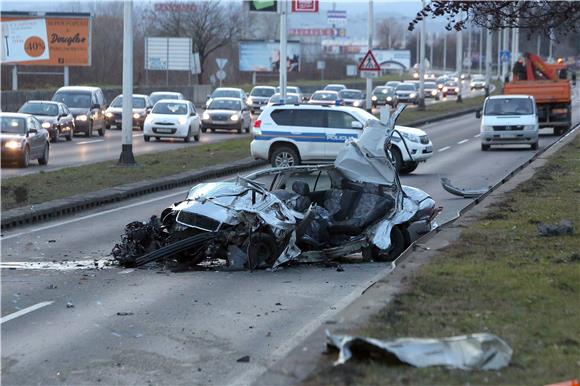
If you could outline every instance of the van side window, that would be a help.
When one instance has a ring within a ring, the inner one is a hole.
[[[271,116],[273,120],[277,125],[286,126],[292,126],[294,125],[293,118],[294,113],[293,115],[294,110],[288,109],[285,109],[281,110],[276,110],[272,111]]]
[[[351,129],[352,127],[352,123],[355,119],[354,117],[347,113],[340,111],[328,111],[328,128]]]

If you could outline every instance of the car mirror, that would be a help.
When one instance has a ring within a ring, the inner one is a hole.
[[[481,118],[481,110],[477,110],[475,114],[475,115],[477,119]]]
[[[209,100],[211,96],[209,93],[206,97],[206,100]]]
[[[91,109],[100,109],[101,105],[100,107],[100,104],[93,104],[91,107]]]
[[[34,128],[30,128],[27,133],[28,134],[32,135],[36,135],[38,132],[38,130]]]
[[[362,123],[358,121],[352,121],[351,127],[354,129],[362,129],[363,127]]]

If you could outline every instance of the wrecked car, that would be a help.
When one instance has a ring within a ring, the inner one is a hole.
[[[419,189],[401,184],[392,160],[385,151],[385,145],[389,145],[396,119],[405,106],[401,106],[384,124],[377,120],[370,120],[359,139],[347,142],[332,165],[304,166],[265,169],[231,181],[202,183],[193,187],[184,200],[173,204],[146,223],[134,222],[127,225],[121,242],[114,247],[112,254],[123,266],[137,266],[156,260],[169,258],[194,264],[216,259],[225,260],[227,266],[242,269],[250,269],[276,267],[289,262],[323,262],[361,251],[364,258],[382,261],[393,260],[416,239],[436,227],[435,218],[440,210],[429,195]]]

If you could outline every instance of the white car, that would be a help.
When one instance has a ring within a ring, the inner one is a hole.
[[[195,141],[198,141],[200,136],[200,118],[192,102],[185,100],[175,100],[165,99],[157,102],[154,106],[151,112],[147,117],[144,124],[144,139],[147,143],[151,137],[155,137],[158,141],[162,138],[182,138],[185,142],[189,142],[193,136]]]
[[[486,87],[486,83],[485,78],[484,76],[480,74],[475,74],[477,75],[473,75],[470,84],[470,88],[471,90],[478,89],[482,89]]]
[[[483,106],[483,117],[480,110],[476,112],[476,117],[481,119],[480,133],[481,143],[481,149],[485,151],[489,150],[491,145],[506,145],[521,144],[530,145],[532,150],[538,149],[539,143],[539,128],[537,111],[534,97],[527,95],[500,95],[487,97]]]
[[[266,106],[255,122],[253,128],[254,139],[251,143],[251,154],[254,158],[267,160],[275,167],[292,166],[304,163],[320,163],[333,162],[347,140],[360,137],[367,122],[378,118],[359,108],[342,106],[288,105]],[[396,131],[392,138],[390,152],[393,160],[400,173],[405,174],[410,173],[416,169],[419,163],[424,162],[432,156],[433,151],[432,144],[427,134],[419,129],[401,126],[396,126]]]

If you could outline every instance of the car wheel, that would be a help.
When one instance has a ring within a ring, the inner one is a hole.
[[[263,232],[258,232],[252,235],[243,243],[243,250],[247,252],[248,261],[247,262],[247,267],[251,270],[262,267],[271,267],[278,256],[278,246],[275,239],[270,234]]]
[[[537,150],[539,147],[539,143],[537,142],[533,144],[532,143],[531,148],[533,150]]]
[[[69,134],[65,136],[66,141],[72,141],[73,133],[73,128],[71,127],[69,131]]]
[[[156,141],[161,141],[161,138],[160,137],[156,137]]]
[[[87,137],[91,137],[92,135],[93,128],[93,124],[91,120],[88,125],[88,126],[86,134]]]
[[[410,161],[412,162],[407,162],[403,164],[403,166],[400,171],[400,173],[405,175],[408,174],[413,173],[411,172],[415,171],[418,166],[419,163],[418,162]]]
[[[29,166],[30,160],[30,150],[28,146],[25,146],[24,152],[22,154],[20,159],[19,160],[19,166],[25,168]]]
[[[403,161],[401,153],[399,149],[393,146],[390,150],[392,158],[395,168],[398,173],[402,171],[403,165]]]
[[[111,125],[107,123],[106,126],[106,130],[110,130],[111,129]]]
[[[392,228],[391,233],[391,245],[389,249],[385,250],[381,250],[373,245],[362,249],[363,260],[371,260],[383,262],[389,262],[393,261],[407,248],[408,244],[407,237],[405,237],[404,231],[397,227]]]
[[[282,146],[275,149],[272,153],[270,159],[271,165],[274,167],[288,167],[295,166],[300,164],[299,156],[293,148],[286,146]]]
[[[245,129],[246,134],[247,133],[250,133],[251,126],[251,122],[249,122]]]
[[[243,129],[243,125],[242,123],[238,129],[237,128],[237,133],[240,134],[242,133]]]
[[[196,135],[194,135],[194,141],[198,142],[200,138],[200,135],[198,134]]]
[[[484,151],[488,151],[490,149],[490,145],[485,144],[481,144],[481,150]]]
[[[150,140],[150,136],[144,135],[143,137],[145,142],[149,142]]]
[[[208,128],[202,127],[201,130],[202,133],[206,133],[207,129]]]
[[[103,137],[105,134],[105,129],[102,127],[98,129],[98,133],[100,137]]]
[[[184,142],[188,143],[190,142],[191,134],[191,128],[189,128],[186,137],[184,137]]]
[[[44,147],[44,149],[42,157],[38,159],[38,163],[41,165],[46,165],[48,164],[49,156],[49,145],[47,142]]]

